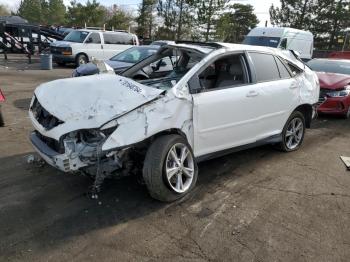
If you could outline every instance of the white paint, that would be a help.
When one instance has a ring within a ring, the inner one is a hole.
[[[117,151],[122,147],[129,147],[145,140],[156,134],[173,129],[179,130],[184,134],[196,157],[206,154],[250,143],[281,133],[286,121],[295,108],[302,104],[314,105],[318,100],[319,92],[319,85],[316,74],[293,57],[289,57],[278,49],[222,43],[223,48],[211,52],[192,68],[187,73],[171,90],[164,91],[138,83],[130,79],[112,74],[102,74],[90,76],[58,80],[43,84],[35,90],[35,95],[43,107],[50,113],[65,123],[46,131],[35,119],[31,111],[29,113],[32,122],[36,130],[45,136],[58,140],[63,136],[71,132],[83,129],[98,129],[109,123],[108,127],[116,126],[115,132],[108,136],[102,147],[103,152]],[[221,89],[190,95],[188,83],[189,79],[200,70],[216,60],[220,55],[229,54],[233,51],[246,51],[249,50],[261,51],[280,56],[304,70],[302,74],[292,78],[260,83],[253,83],[232,88]],[[71,158],[71,154],[65,154],[58,157],[61,161]],[[84,163],[71,162],[76,164],[75,170],[88,164]],[[202,51],[207,53],[208,49],[201,47],[196,47],[192,50]],[[246,95],[253,91],[259,95],[251,97]],[[192,48],[194,45],[179,45],[178,47]],[[85,148],[78,144],[78,148]],[[297,83],[297,88],[292,87]]]

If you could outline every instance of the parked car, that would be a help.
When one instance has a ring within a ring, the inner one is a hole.
[[[314,38],[312,33],[308,31],[305,31],[292,28],[282,27],[256,27],[250,31],[243,42],[245,44],[262,46],[266,46],[296,51],[300,54],[300,58],[307,61],[311,59],[313,54],[314,42]]]
[[[112,68],[117,75],[118,74],[123,71],[129,67],[146,58],[156,53],[160,46],[148,45],[150,46],[138,46],[132,47],[114,56],[108,60],[103,61]],[[73,70],[72,76],[75,77],[98,74],[100,71],[96,64],[90,62],[90,63],[82,65]],[[145,75],[145,79],[147,77],[144,72],[140,72],[140,75]]]
[[[122,32],[107,31],[86,29],[72,30],[64,39],[63,41],[58,41],[51,43],[51,52],[53,55],[53,59],[57,64],[62,65],[66,63],[74,63],[78,66],[88,63],[92,57],[99,59],[108,59],[114,55],[119,53],[135,45],[139,44],[137,36],[133,34]]]
[[[99,184],[106,175],[122,175],[142,172],[144,180],[151,196],[162,201],[173,201],[184,196],[192,190],[196,184],[198,173],[197,163],[230,152],[269,143],[274,144],[287,153],[299,149],[303,142],[305,129],[310,126],[314,113],[314,105],[318,102],[319,90],[317,75],[302,63],[286,56],[278,49],[245,45],[205,43],[186,43],[179,43],[162,47],[156,53],[126,70],[121,75],[104,74],[75,78],[62,79],[40,85],[35,91],[29,110],[29,115],[35,130],[29,137],[36,151],[50,164],[56,168],[65,172],[73,172],[80,171],[95,176],[95,183]],[[170,56],[178,59],[169,72],[156,73],[147,80],[132,80],[135,73]]]
[[[5,101],[5,97],[0,88],[0,127],[3,127],[4,125],[4,120],[1,109],[1,103]]]
[[[316,71],[319,79],[321,91],[319,100],[318,113],[323,114],[339,115],[350,119],[350,60],[332,59],[313,59],[307,63],[312,70]]]

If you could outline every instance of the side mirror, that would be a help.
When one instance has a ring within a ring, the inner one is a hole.
[[[199,93],[201,92],[203,88],[202,88],[199,78],[197,74],[195,74],[195,75],[191,77],[191,78],[188,82],[188,83],[190,94],[194,94]]]
[[[94,42],[93,41],[93,39],[91,37],[89,38],[85,41],[86,44]]]

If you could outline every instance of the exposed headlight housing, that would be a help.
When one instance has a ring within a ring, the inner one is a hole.
[[[329,92],[328,91],[327,96],[332,97],[345,97],[350,95],[350,85],[346,85],[348,86],[345,86],[343,90]]]

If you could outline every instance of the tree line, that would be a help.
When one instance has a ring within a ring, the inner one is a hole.
[[[59,25],[76,27],[93,26],[101,27],[105,25],[109,29],[131,30],[146,39],[157,39],[174,40],[178,39],[187,40],[241,42],[250,29],[255,27],[259,22],[252,6],[248,4],[233,3],[229,0],[142,0],[137,9],[133,11],[117,5],[109,6],[102,5],[96,0],[88,0],[84,4],[73,0],[68,7],[64,5],[63,0],[21,0],[18,10],[12,13],[21,16],[31,22],[46,25]],[[278,26],[291,27],[310,31],[314,34],[316,47],[320,49],[335,49],[341,46],[347,29],[350,29],[350,0],[280,0],[280,6],[271,6],[269,11],[271,25]],[[0,5],[0,15],[5,15],[10,12],[4,7]]]
[[[238,4],[230,4],[230,0],[143,0],[136,10],[132,11],[117,5],[109,6],[102,5],[96,0],[89,0],[84,3],[77,2],[76,0],[71,1],[69,6],[65,6],[63,0],[21,0],[18,10],[12,13],[27,19],[29,22],[44,25],[56,25],[78,27],[91,26],[102,27],[104,24],[108,29],[131,30],[137,33],[141,38],[150,39],[157,39],[174,40],[178,39],[187,40],[217,40],[229,42],[241,42],[250,29],[255,27],[259,22],[254,12],[254,8],[250,5]]]
[[[279,26],[291,27],[304,30],[309,30],[314,34],[315,40],[315,47],[319,49],[341,49],[344,43],[346,32],[349,32],[349,38],[350,36],[350,0],[280,0],[281,4],[280,7],[270,6],[270,17],[272,25]]]

